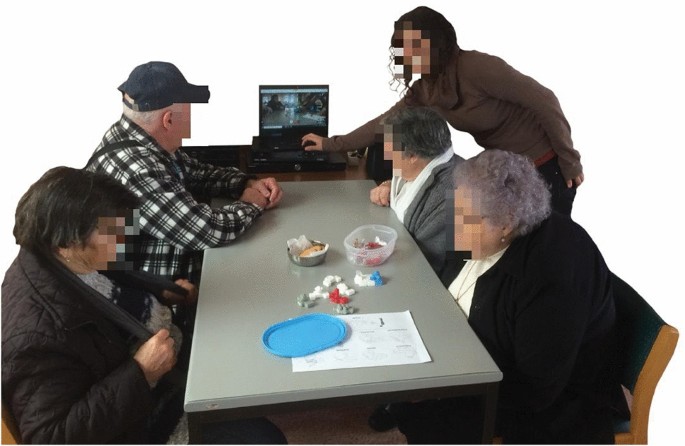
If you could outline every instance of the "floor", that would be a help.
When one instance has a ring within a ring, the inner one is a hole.
[[[289,444],[406,444],[405,438],[396,428],[382,433],[373,430],[367,425],[367,420],[374,407],[351,407],[353,408],[326,409],[277,415],[269,417],[285,434]]]

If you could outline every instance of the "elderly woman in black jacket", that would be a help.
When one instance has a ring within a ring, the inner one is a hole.
[[[18,204],[14,232],[20,251],[5,276],[2,286],[2,399],[16,419],[23,443],[145,443],[166,442],[183,412],[183,379],[174,383],[164,377],[181,375],[175,367],[178,348],[182,341],[181,331],[173,324],[171,311],[164,303],[193,302],[197,296],[197,288],[183,279],[174,284],[132,271],[131,247],[126,237],[136,233],[135,209],[139,206],[137,197],[109,177],[60,166],[49,171],[27,191]],[[281,432],[264,419],[211,427],[205,442],[242,443],[285,442]]]
[[[626,408],[615,373],[615,310],[609,270],[599,250],[586,231],[569,218],[551,211],[549,190],[532,163],[522,156],[503,151],[489,150],[460,164],[455,170],[453,242],[455,255],[446,261],[441,273],[441,279],[467,317],[470,324],[504,374],[499,390],[496,433],[508,443],[613,443],[612,414]],[[475,402],[465,399],[447,399],[397,406],[398,424],[410,442],[479,442],[480,422],[473,418]]]

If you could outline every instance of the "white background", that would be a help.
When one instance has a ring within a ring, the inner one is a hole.
[[[322,83],[331,85],[330,106],[331,134],[345,134],[390,107],[398,98],[388,87],[388,47],[395,19],[420,3],[405,1],[255,1],[243,2],[171,1],[61,2],[21,0],[0,5],[0,65],[2,150],[0,236],[0,270],[5,271],[18,251],[12,235],[14,209],[19,198],[46,169],[59,165],[82,167],[107,128],[120,116],[120,95],[116,88],[136,65],[152,60],[173,61],[191,82],[210,86],[211,103],[193,106],[193,136],[187,144],[249,144],[258,127],[257,88],[259,84]],[[683,158],[683,30],[678,1],[471,1],[445,0],[424,3],[443,13],[455,27],[460,47],[495,54],[555,92],[571,125],[575,146],[581,154],[587,180],[578,191],[573,216],[595,239],[611,268],[639,291],[669,323],[684,330],[682,253],[685,247],[680,187]],[[663,445],[677,437],[682,425],[681,409],[683,361],[681,344],[655,393],[650,423],[650,443]],[[455,150],[466,158],[480,151],[471,136],[454,131]]]

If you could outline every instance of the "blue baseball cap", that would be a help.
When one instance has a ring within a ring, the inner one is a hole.
[[[133,101],[129,101],[124,97],[123,102],[131,109],[137,111],[150,111],[162,109],[176,103],[208,103],[210,95],[208,86],[199,86],[188,83],[184,76],[176,66],[167,62],[152,61],[138,66],[133,70],[126,81],[119,86],[119,91],[128,95]]]

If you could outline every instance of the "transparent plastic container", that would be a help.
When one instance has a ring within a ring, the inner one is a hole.
[[[392,228],[387,226],[374,224],[360,226],[353,231],[344,239],[344,244],[348,261],[354,265],[371,267],[379,265],[385,262],[393,252],[397,238],[397,232]]]

